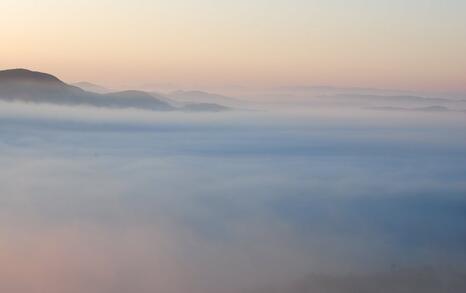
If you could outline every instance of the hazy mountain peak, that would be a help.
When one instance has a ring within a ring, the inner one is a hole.
[[[82,82],[77,82],[72,84],[72,85],[80,88],[87,91],[97,93],[108,93],[112,91],[112,90],[109,89],[100,85],[90,82],[84,81],[80,81]]]
[[[137,90],[123,90],[125,91],[121,91],[112,93],[110,94],[114,96],[119,96],[119,95],[123,96],[127,96],[129,95],[134,97],[143,98],[152,98],[154,97],[150,94],[146,92]]]

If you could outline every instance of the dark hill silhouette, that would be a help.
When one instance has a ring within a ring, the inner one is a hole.
[[[19,82],[42,83],[50,83],[65,84],[55,76],[45,73],[32,71],[25,69],[12,69],[8,70],[0,71],[0,81]]]

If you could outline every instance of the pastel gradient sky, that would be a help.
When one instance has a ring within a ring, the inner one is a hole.
[[[433,90],[466,90],[466,0],[238,0],[234,1],[208,0],[1,0],[0,7],[0,69],[22,67],[53,73],[67,81],[89,80],[108,86],[119,86],[149,83],[160,84],[167,83],[202,87],[232,85],[257,87],[285,85],[334,85]]]

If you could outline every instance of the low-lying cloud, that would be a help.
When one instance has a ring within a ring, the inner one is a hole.
[[[312,273],[328,274],[365,273],[388,270],[394,265],[404,267],[452,267],[464,269],[466,259],[465,190],[466,163],[464,115],[451,116],[441,113],[424,113],[414,117],[408,113],[380,113],[373,111],[316,110],[222,113],[211,114],[157,113],[135,110],[113,110],[5,103],[0,109],[0,240],[0,261],[11,264],[0,269],[0,289],[11,292],[174,292],[252,292],[257,289],[289,284]]]

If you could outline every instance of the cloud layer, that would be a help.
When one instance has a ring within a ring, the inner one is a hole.
[[[380,113],[376,111],[310,110],[210,114],[156,113],[133,110],[107,110],[91,108],[27,105],[17,103],[0,106],[0,261],[11,264],[0,269],[0,289],[11,292],[163,292],[241,292],[291,282],[310,273],[370,272],[389,268],[394,264],[402,266],[464,266],[466,259],[465,191],[466,161],[465,116],[440,113]]]

